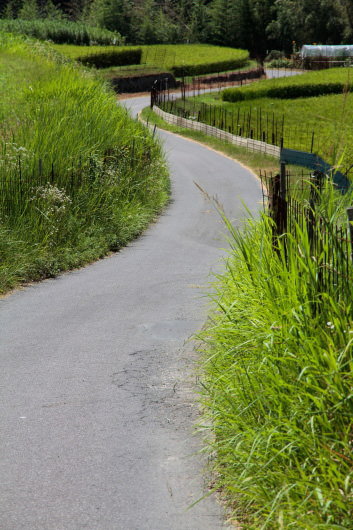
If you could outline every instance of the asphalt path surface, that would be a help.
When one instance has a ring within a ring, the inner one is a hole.
[[[260,184],[250,172],[232,161],[194,142],[161,132],[172,174],[172,200],[165,212],[141,237],[121,251],[92,265],[28,287],[13,293],[0,301],[0,338],[1,358],[0,529],[5,530],[217,530],[225,527],[222,508],[212,494],[189,510],[188,507],[206,492],[202,470],[204,462],[196,453],[201,445],[199,436],[191,434],[199,414],[195,396],[194,353],[192,341],[187,340],[205,323],[208,303],[203,293],[211,271],[219,270],[225,246],[224,229],[218,215],[194,182],[219,199],[228,215],[237,223],[244,213],[242,200],[250,210],[257,212],[261,198]],[[147,104],[147,99],[139,98],[125,103],[135,112]]]

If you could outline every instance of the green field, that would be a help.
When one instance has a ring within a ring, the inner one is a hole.
[[[188,45],[168,45],[134,46],[126,46],[118,48],[123,54],[130,50],[142,50],[141,63],[150,66],[157,66],[172,71],[177,77],[183,74],[187,75],[209,73],[239,68],[243,67],[248,63],[249,55],[248,51],[223,47],[198,44],[192,44]],[[103,46],[84,46],[62,45],[55,45],[54,48],[69,57],[76,60],[80,58],[84,63],[84,58],[92,55],[96,55],[104,53],[111,53],[112,48]]]
[[[1,160],[0,189],[0,293],[21,282],[54,275],[59,271],[83,264],[119,248],[136,235],[153,219],[168,199],[168,178],[160,146],[145,127],[131,118],[125,109],[117,105],[115,94],[94,76],[73,63],[66,64],[56,60],[50,47],[33,42],[23,42],[21,38],[2,35],[0,42],[0,82],[2,90],[0,105],[0,138]]]
[[[198,97],[187,99],[185,105],[187,112],[192,116],[197,116],[200,110],[201,121],[225,128],[243,136],[248,136],[252,133],[254,138],[272,143],[273,136],[276,144],[280,145],[282,136],[284,147],[310,152],[311,150],[321,156],[328,162],[334,164],[344,155],[344,165],[350,165],[353,160],[353,95],[345,92],[335,95],[290,99],[271,98],[267,97],[230,103],[222,100],[218,94],[208,93]],[[264,82],[260,81],[252,83],[249,87],[255,86]],[[184,103],[179,100],[178,105],[180,109],[184,107]]]

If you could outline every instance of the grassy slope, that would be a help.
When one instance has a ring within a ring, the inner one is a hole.
[[[53,275],[59,271],[83,264],[119,248],[140,232],[164,205],[168,196],[168,178],[160,147],[142,125],[131,119],[125,110],[117,106],[114,94],[93,76],[72,65],[61,64],[52,58],[50,49],[33,43],[25,44],[21,39],[1,36],[0,55],[2,97],[0,103],[1,128],[0,135],[2,168],[1,177],[3,182],[8,178],[11,183],[19,178],[17,157],[21,157],[21,181],[33,180],[33,186],[24,209],[17,191],[4,197],[10,206],[11,214],[3,210],[0,220],[0,291],[5,291],[21,282]],[[78,176],[86,184],[76,190],[74,196],[70,196],[70,181]],[[48,175],[47,183],[38,185],[38,159],[42,160],[44,177]],[[52,161],[55,165],[55,182],[51,182],[50,171]],[[0,191],[2,199],[6,192]]]

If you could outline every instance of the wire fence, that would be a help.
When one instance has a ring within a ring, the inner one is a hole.
[[[322,136],[318,132],[305,127],[300,123],[294,127],[286,123],[284,114],[279,115],[274,112],[263,111],[260,107],[232,110],[223,107],[198,101],[193,96],[201,95],[203,88],[199,80],[190,86],[182,86],[180,95],[172,92],[163,83],[162,79],[151,93],[151,105],[155,105],[165,112],[212,126],[235,135],[256,140],[280,147],[285,147],[310,153],[319,152],[322,146]],[[252,81],[244,79],[239,85]]]
[[[276,174],[261,172],[261,176],[264,204],[264,209],[273,221],[273,245],[274,251],[278,251],[278,237],[283,241],[286,248],[290,241],[295,241],[298,252],[303,252],[299,242],[303,233],[307,234],[309,245],[309,253],[307,257],[316,270],[316,285],[319,293],[327,293],[336,298],[350,293],[348,286],[353,279],[353,207],[346,208],[346,215],[329,216],[323,204],[324,190],[337,189],[330,177],[318,171],[294,175],[287,171],[285,164],[281,164],[281,172]]]

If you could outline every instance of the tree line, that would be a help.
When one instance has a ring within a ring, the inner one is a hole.
[[[248,49],[253,55],[262,58],[272,49],[281,50],[288,54],[303,44],[353,44],[353,0],[1,0],[1,18],[17,18],[32,19],[37,18],[68,19],[118,32],[125,37],[127,43],[142,44],[193,42],[201,42]]]

